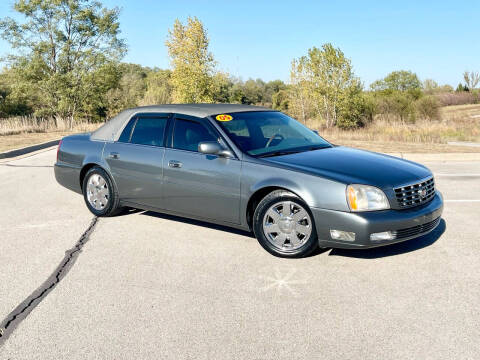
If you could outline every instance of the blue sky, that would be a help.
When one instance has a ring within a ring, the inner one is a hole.
[[[187,16],[196,16],[203,21],[209,33],[211,49],[218,63],[218,69],[246,79],[259,77],[265,80],[281,79],[287,82],[291,60],[305,54],[308,48],[330,42],[341,49],[352,62],[355,72],[366,85],[394,70],[406,69],[416,72],[421,79],[432,78],[441,84],[448,83],[455,86],[461,81],[463,70],[480,70],[480,29],[478,22],[480,11],[480,1],[349,1],[249,1],[206,1],[104,0],[107,7],[118,6],[122,7],[121,22],[122,36],[127,40],[129,51],[125,61],[163,68],[170,67],[164,42],[175,17],[185,21]],[[14,15],[11,9],[14,0],[1,0],[0,5],[0,17]],[[8,51],[8,45],[0,40],[0,57]]]

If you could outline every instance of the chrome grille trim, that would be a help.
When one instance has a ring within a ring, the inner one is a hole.
[[[398,205],[401,208],[407,208],[420,205],[428,202],[434,198],[435,194],[435,183],[433,177],[429,177],[416,183],[405,185],[398,187],[394,188],[395,197]]]

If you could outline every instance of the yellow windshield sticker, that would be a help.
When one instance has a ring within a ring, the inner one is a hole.
[[[234,118],[230,115],[225,114],[221,114],[216,116],[216,120],[221,121],[230,121]]]

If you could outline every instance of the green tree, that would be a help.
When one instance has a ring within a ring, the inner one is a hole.
[[[262,91],[262,105],[267,106],[277,106],[280,104],[274,105],[274,102],[284,98],[283,97],[287,94],[287,87],[285,83],[281,80],[274,80],[268,82],[264,84]],[[273,100],[275,96],[276,100]],[[278,94],[281,92],[283,94]],[[284,105],[287,103],[285,101]],[[283,100],[280,102],[284,102]]]
[[[311,102],[312,98],[311,93],[311,88],[307,72],[307,57],[304,56],[298,59],[294,59],[291,64],[289,96],[289,113],[296,118],[305,124],[308,118],[309,118],[313,115]]]
[[[142,105],[168,104],[172,102],[172,91],[170,82],[171,76],[171,71],[169,70],[154,69],[154,70],[148,72],[145,79],[146,85],[146,91],[144,96],[140,103]]]
[[[245,90],[244,83],[237,79],[234,79],[232,89],[231,87],[230,94],[230,102],[235,103],[244,104],[248,104],[249,100],[245,94]]]
[[[361,99],[353,99],[361,94],[362,86],[358,78],[354,75],[350,60],[346,58],[344,54],[339,48],[335,48],[332,44],[327,43],[320,48],[315,47],[308,50],[308,55],[295,61],[292,66],[293,88],[301,87],[298,90],[293,92],[294,96],[294,101],[299,102],[305,112],[305,99],[309,99],[314,108],[316,115],[324,120],[326,127],[330,127],[348,123],[347,127],[361,125],[359,117],[352,125],[353,118],[349,116],[349,102],[359,102]]]
[[[250,79],[243,84],[245,99],[244,104],[262,104],[264,99],[263,98],[263,91],[265,84],[261,79],[254,80]]]
[[[213,102],[218,103],[227,103],[232,102],[232,91],[234,84],[232,80],[227,73],[217,72],[213,77],[212,81],[213,85]]]
[[[18,96],[26,89],[35,105],[35,113],[40,116],[59,115],[73,118],[78,115],[92,117],[92,105],[102,106],[99,100],[115,83],[107,84],[99,79],[115,80],[115,76],[111,76],[115,64],[126,52],[125,42],[119,38],[120,29],[118,20],[119,8],[107,9],[98,2],[85,0],[15,0],[14,10],[25,17],[25,22],[20,22],[8,17],[0,20],[0,30],[2,38],[8,41],[18,54],[8,56],[8,62],[15,77],[15,86],[12,90],[12,97]]]
[[[462,84],[463,83],[459,83],[455,91],[458,92],[470,91],[469,90],[467,86]]]
[[[398,91],[406,91],[411,93],[415,98],[419,98],[421,94],[422,85],[416,74],[410,71],[401,70],[392,72],[382,79],[378,80],[371,84],[371,89],[375,91],[391,92]]]
[[[267,83],[266,84],[266,94],[267,98],[269,95],[270,97],[274,94],[282,90],[286,90],[287,87],[285,83],[281,80],[274,80]]]
[[[28,98],[28,89],[24,89],[24,91],[17,91],[13,93],[14,89],[19,85],[16,81],[16,74],[10,69],[4,69],[0,74],[0,118],[5,117],[19,115],[28,115],[32,113],[32,105]]]
[[[117,114],[124,109],[138,106],[142,98],[144,98],[146,90],[146,81],[148,69],[136,64],[130,64],[122,63],[117,67],[118,73],[116,74],[117,78],[115,82],[116,86],[108,90],[106,94],[106,100],[107,116],[111,117]]]
[[[213,102],[212,76],[214,71],[215,63],[213,56],[208,48],[209,42],[206,30],[200,20],[195,17],[188,17],[186,26],[176,19],[173,28],[169,30],[169,34],[166,44],[171,60],[172,69],[171,82],[173,89],[173,101],[183,103]]]
[[[280,111],[287,112],[289,108],[289,94],[287,90],[286,89],[282,89],[275,92],[272,96],[272,108]]]
[[[378,113],[384,115],[388,119],[392,118],[404,122],[415,122],[419,113],[418,109],[423,108],[434,103],[428,101],[422,102],[422,106],[417,107],[416,102],[424,96],[422,89],[422,84],[414,72],[402,70],[392,72],[382,79],[378,80],[371,84],[371,89],[374,90],[374,96]],[[427,92],[436,90],[439,86],[432,80],[427,80],[425,84],[425,88]]]

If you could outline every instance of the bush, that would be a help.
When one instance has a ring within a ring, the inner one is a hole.
[[[424,96],[416,101],[415,104],[417,116],[422,119],[434,120],[439,118],[439,110],[440,104],[436,97],[432,96]]]
[[[414,103],[415,103],[416,95],[410,94],[409,92],[397,91],[393,91],[387,93],[381,92],[374,94],[376,114],[381,116],[388,120],[407,122],[414,123],[416,119],[416,111]]]
[[[366,125],[372,121],[375,110],[375,104],[372,97],[368,96],[363,93],[358,93],[351,97],[342,110],[336,124],[339,128],[344,129],[352,129],[362,127]]]
[[[289,95],[287,90],[278,90],[280,91],[274,93],[272,96],[272,107],[273,109],[282,111],[287,112],[289,107]]]

